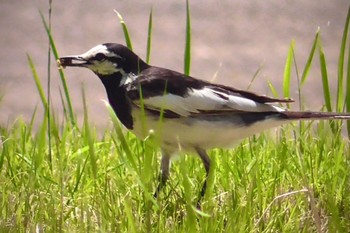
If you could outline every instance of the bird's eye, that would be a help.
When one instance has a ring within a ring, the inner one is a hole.
[[[106,59],[106,57],[103,53],[99,53],[95,55],[97,56],[94,57],[94,60],[101,61]]]

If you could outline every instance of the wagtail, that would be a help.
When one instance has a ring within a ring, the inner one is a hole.
[[[170,158],[178,152],[194,152],[198,154],[205,167],[207,178],[210,170],[210,159],[206,151],[213,148],[226,148],[231,146],[241,139],[255,134],[267,129],[279,126],[286,123],[297,120],[324,119],[350,119],[350,114],[323,112],[307,112],[289,111],[272,104],[294,102],[290,99],[277,99],[219,84],[212,83],[194,78],[178,72],[163,68],[152,66],[144,62],[140,57],[123,45],[114,43],[107,43],[99,45],[80,55],[61,57],[58,61],[60,67],[86,67],[93,71],[102,82],[106,90],[109,102],[121,123],[139,138],[144,139],[151,131],[158,138],[162,153],[160,182],[154,196],[157,196],[169,177]],[[201,191],[200,198],[204,196],[206,189],[206,178]]]

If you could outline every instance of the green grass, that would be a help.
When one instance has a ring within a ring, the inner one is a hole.
[[[0,232],[117,232],[324,232],[347,232],[350,227],[350,153],[348,140],[342,136],[341,127],[327,122],[287,125],[279,129],[246,139],[231,150],[216,149],[209,152],[214,168],[209,176],[208,191],[203,203],[201,212],[195,209],[197,197],[206,174],[199,158],[187,154],[172,163],[170,181],[156,201],[152,196],[158,181],[160,150],[154,145],[152,134],[144,141],[140,141],[122,128],[111,108],[107,105],[112,124],[101,133],[90,125],[84,91],[82,88],[82,97],[84,105],[84,121],[79,125],[75,119],[68,88],[65,84],[64,73],[60,73],[64,94],[60,96],[65,110],[62,119],[51,111],[51,118],[47,114],[48,102],[30,56],[27,57],[43,106],[38,106],[47,110],[43,116],[37,116],[33,106],[33,116],[29,123],[18,119],[12,124],[0,126]],[[331,92],[329,92],[326,57],[322,49],[318,31],[308,59],[300,76],[299,96],[302,97],[302,88],[317,52],[321,63],[320,80],[324,84],[326,109],[332,108]],[[288,94],[294,66],[298,77],[293,41],[286,60],[284,94]],[[188,18],[187,22],[185,54],[185,70],[190,71],[190,28]],[[147,59],[150,59],[152,31],[152,15],[151,11],[148,28]],[[343,105],[348,106],[348,98],[342,93],[335,104],[336,108]],[[133,46],[125,23],[119,14],[128,45]],[[338,88],[348,88],[350,78],[338,79]],[[45,24],[51,45],[55,47],[50,28]],[[342,48],[340,54],[349,54],[348,42]],[[345,56],[340,62],[349,74]],[[33,124],[37,121],[42,122],[35,130]],[[348,17],[344,32],[348,34]],[[187,17],[189,17],[189,4],[187,4]],[[278,94],[270,83],[274,95]],[[55,49],[54,56],[59,57]]]

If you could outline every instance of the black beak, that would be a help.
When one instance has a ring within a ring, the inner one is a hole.
[[[57,60],[57,63],[60,68],[65,68],[66,66],[75,67],[84,67],[89,64],[90,64],[88,60],[85,59],[80,56],[65,56],[67,57],[62,57]]]

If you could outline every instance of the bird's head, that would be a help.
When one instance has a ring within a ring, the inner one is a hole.
[[[114,43],[104,43],[96,46],[84,53],[80,55],[68,56],[62,57],[58,59],[58,65],[63,68],[68,67],[85,67],[91,70],[100,77],[109,76],[117,74],[124,75],[130,73],[138,74],[140,72],[144,69],[148,67],[148,65],[134,53],[126,47],[122,45]]]

